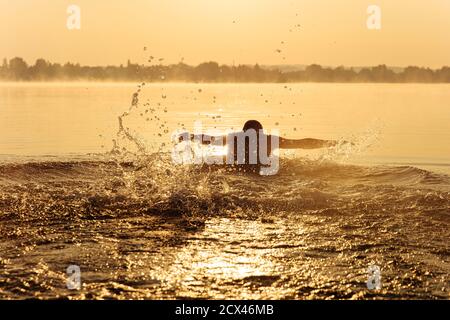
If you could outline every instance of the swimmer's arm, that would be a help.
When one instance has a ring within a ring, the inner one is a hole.
[[[280,137],[279,143],[279,147],[283,149],[314,149],[330,147],[336,146],[339,142],[332,140],[323,140],[310,138],[300,139],[288,139]]]
[[[202,134],[195,134],[197,135],[192,134],[184,133],[179,135],[179,142],[190,140],[192,141],[196,141],[202,144],[207,145],[211,144],[216,145],[224,145],[226,144],[227,136],[213,136]]]

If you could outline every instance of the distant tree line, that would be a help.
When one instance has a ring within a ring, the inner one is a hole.
[[[133,63],[128,61],[127,65],[113,66],[83,66],[71,63],[62,64],[49,62],[43,59],[38,59],[34,65],[29,65],[21,58],[17,57],[10,60],[4,59],[0,69],[0,80],[7,81],[52,81],[61,80],[74,81],[78,80],[105,81],[145,81],[149,82],[166,81],[207,82],[379,82],[398,83],[411,82],[434,83],[450,83],[450,67],[443,67],[439,69],[434,69],[411,66],[396,72],[385,65],[358,69],[341,67],[331,68],[325,67],[315,64],[308,66],[302,70],[282,72],[276,69],[263,68],[257,64],[253,66],[245,65],[234,66],[220,65],[215,62],[208,62],[193,66],[182,63],[167,65],[151,65],[147,66]]]

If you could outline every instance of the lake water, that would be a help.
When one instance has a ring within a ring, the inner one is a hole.
[[[345,139],[358,142],[358,148],[347,154],[347,161],[356,162],[414,165],[449,172],[450,160],[450,85],[399,84],[172,84],[145,84],[140,94],[140,105],[124,123],[146,143],[149,152],[154,151],[163,142],[168,142],[173,131],[182,127],[192,130],[195,121],[201,121],[205,129],[239,129],[247,119],[259,119],[267,130],[279,129],[284,136],[291,138],[312,137],[330,139]],[[57,83],[53,84],[0,84],[0,155],[32,156],[98,153],[110,150],[118,128],[118,116],[130,107],[132,95],[136,90],[136,84]],[[150,108],[157,109],[155,113],[161,120],[152,119],[145,111]],[[167,134],[159,126],[167,120]]]
[[[136,84],[59,83],[51,84],[24,84],[0,84],[0,298],[146,299],[209,298],[244,299],[448,299],[450,295],[450,85],[367,84],[147,84],[138,89]],[[302,150],[283,154],[279,174],[267,177],[221,168],[174,165],[169,155],[171,133],[177,129],[192,130],[196,121],[200,121],[205,129],[240,129],[247,119],[259,119],[268,131],[277,130],[287,138],[345,139],[354,143],[314,152]],[[67,267],[77,265],[81,270],[79,290],[69,290]]]

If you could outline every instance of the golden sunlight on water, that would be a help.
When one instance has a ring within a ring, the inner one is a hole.
[[[449,110],[450,92],[448,85],[322,84],[153,84],[143,86],[138,101],[121,123],[134,138],[118,135],[119,116],[129,109],[136,86],[129,84],[58,83],[54,84],[0,84],[0,208],[3,215],[0,221],[0,282],[0,297],[99,299],[184,298],[328,299],[393,298],[448,298],[448,278],[450,267],[448,256],[450,185],[449,168]],[[268,131],[278,129],[282,135],[291,138],[351,139],[355,144],[352,148],[332,148],[317,153],[301,152],[282,157],[278,175],[265,177],[207,167],[174,166],[169,153],[171,132],[176,129],[191,130],[199,119],[207,130],[241,129],[247,119],[259,119]],[[69,291],[64,281],[67,266],[75,263],[81,267],[83,283],[80,291]],[[381,266],[384,286],[377,291],[367,290],[367,268],[374,265]],[[114,138],[119,149],[111,152]]]
[[[167,146],[173,131],[177,129],[193,130],[195,122],[200,120],[205,130],[238,130],[247,119],[259,119],[268,131],[277,129],[285,136],[295,138],[307,137],[354,140],[361,144],[361,150],[352,155],[352,159],[372,163],[391,163],[423,165],[445,170],[450,161],[449,131],[450,115],[447,103],[450,99],[449,84],[423,85],[417,84],[213,84],[150,84],[143,87],[140,99],[141,107],[128,117],[125,124],[144,142],[149,152],[157,151],[163,142]],[[117,129],[117,117],[129,107],[135,86],[130,84],[58,83],[54,84],[0,84],[0,116],[0,154],[36,156],[95,153],[109,151]],[[152,114],[152,108],[158,109]]]
[[[187,240],[187,244],[179,250],[175,250],[170,265],[160,265],[152,274],[157,279],[164,279],[167,285],[177,289],[178,297],[198,298],[203,297],[227,298],[237,294],[234,287],[238,284],[242,284],[244,290],[239,293],[244,299],[258,298],[281,297],[287,294],[291,289],[282,290],[277,286],[271,286],[279,280],[283,271],[283,263],[276,260],[278,242],[288,236],[284,233],[290,229],[277,224],[263,223],[259,220],[253,221],[243,221],[239,219],[215,218],[208,221],[204,230]],[[258,292],[252,292],[251,287],[258,282],[264,289]],[[298,222],[296,235],[304,234]],[[296,246],[300,246],[304,243],[301,238],[296,241]],[[290,237],[295,233],[289,232]]]

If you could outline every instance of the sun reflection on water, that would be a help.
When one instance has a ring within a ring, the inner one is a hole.
[[[261,221],[238,220],[221,218],[215,218],[208,222],[203,232],[188,241],[188,244],[175,253],[173,261],[166,269],[162,266],[159,271],[163,274],[156,275],[177,291],[177,296],[200,297],[219,290],[223,286],[242,283],[242,294],[253,279],[276,279],[281,269],[269,258],[277,249],[269,247],[255,247],[254,238],[266,237],[269,231]],[[256,292],[248,291],[248,295],[256,294]],[[277,289],[281,294],[282,290]]]

